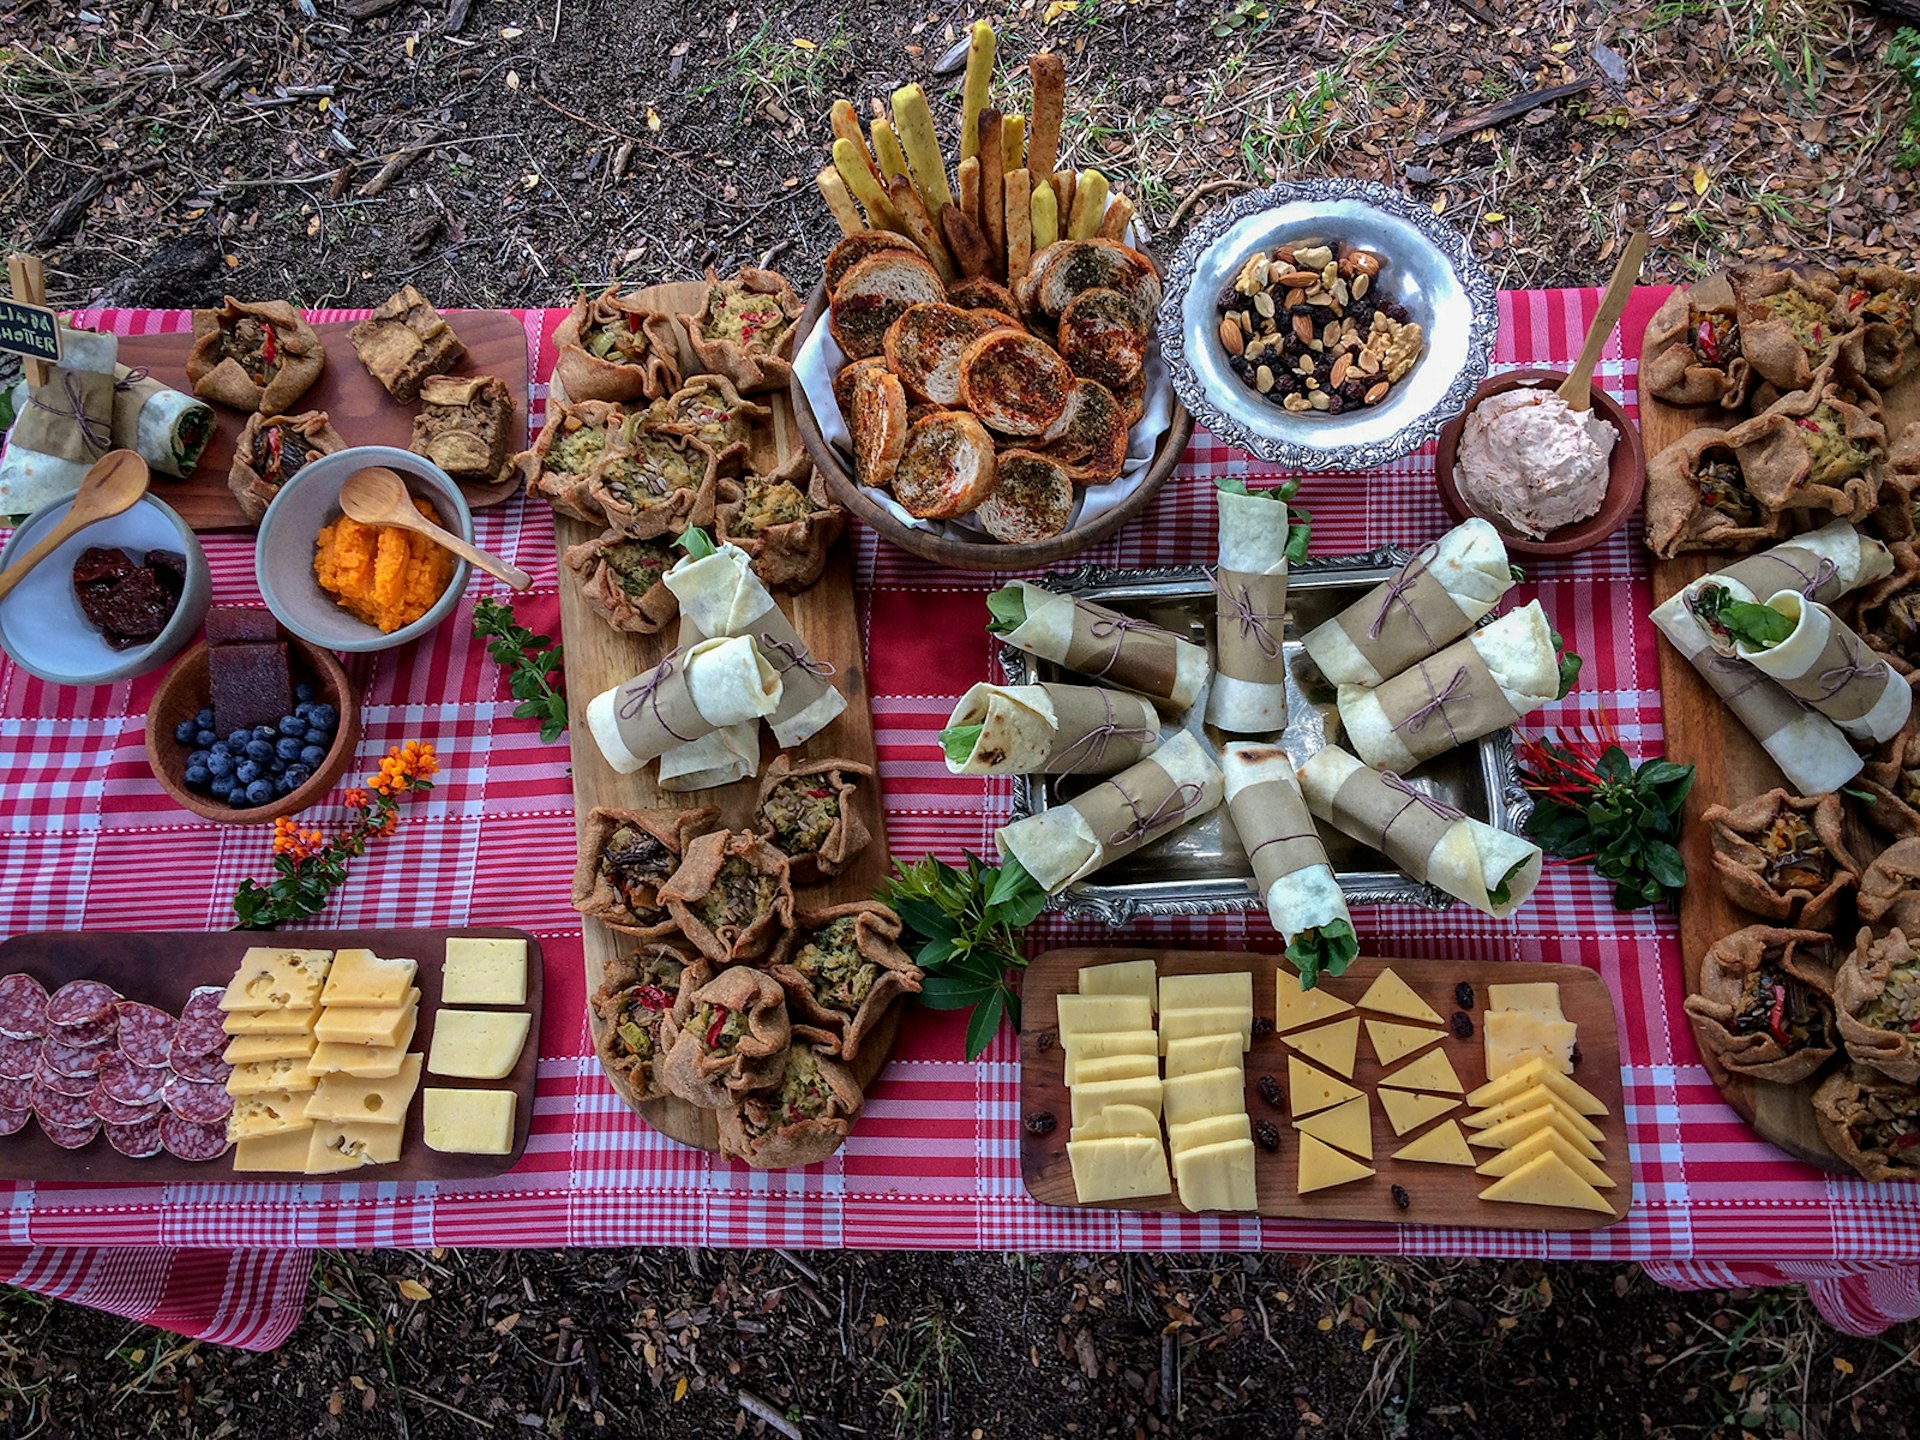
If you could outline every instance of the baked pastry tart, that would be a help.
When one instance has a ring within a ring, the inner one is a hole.
[[[770,587],[798,590],[812,584],[823,570],[829,551],[845,530],[845,509],[834,503],[806,451],[801,451],[768,475],[750,474],[737,481],[723,482],[715,516],[720,541],[734,544],[751,554],[753,571]]]
[[[1784,517],[1766,509],[1748,487],[1739,453],[1730,442],[1730,431],[1704,426],[1695,429],[1653,457],[1648,464],[1647,503],[1647,545],[1664,559],[1695,550],[1745,551],[1779,539],[1784,532]]]
[[[1803,929],[1820,931],[1836,921],[1842,898],[1858,884],[1859,868],[1844,848],[1841,835],[1842,809],[1838,795],[1799,797],[1777,788],[1733,808],[1713,805],[1702,817],[1712,832],[1715,868],[1727,897],[1743,909]]]
[[[680,383],[677,331],[670,316],[622,300],[617,284],[590,298],[583,290],[570,314],[555,331],[556,373],[568,401],[656,399],[672,392]]]
[[[325,367],[325,353],[318,335],[287,301],[244,303],[227,296],[220,307],[193,311],[192,324],[194,342],[185,367],[196,397],[268,416],[284,413],[313,385]]]
[[[680,865],[658,893],[684,936],[707,958],[727,966],[765,955],[793,921],[793,897],[787,857],[754,835],[741,832],[716,831],[690,841]]]
[[[1857,900],[1860,918],[1880,935],[1897,928],[1910,936],[1920,936],[1920,836],[1908,836],[1891,844],[1868,865],[1861,878]]]
[[[492,487],[511,477],[510,458],[514,405],[507,384],[495,377],[456,377],[435,375],[425,378],[418,391],[424,407],[414,419],[410,449],[431,461],[464,487]]]
[[[332,427],[326,411],[311,411],[293,415],[266,416],[257,413],[249,417],[237,440],[229,473],[229,488],[248,520],[257,525],[281,487],[314,458],[346,449],[346,442]]]
[[[1886,432],[1878,417],[1878,403],[1835,382],[1832,370],[1823,370],[1808,388],[1782,397],[1760,414],[1733,427],[1726,440],[1738,457],[1746,487],[1770,514],[1792,509],[1811,509],[1858,521],[1873,511],[1878,501],[1879,462],[1885,458]]]
[[[924,975],[898,943],[903,928],[898,915],[879,902],[861,901],[800,913],[790,941],[771,969],[787,992],[791,1011],[807,1023],[821,1027],[834,1035],[838,1053],[850,1063],[856,1061],[888,1007],[902,995],[919,993]]]
[[[868,845],[872,834],[860,816],[856,798],[864,781],[871,781],[875,771],[863,763],[837,759],[806,760],[795,765],[784,751],[771,761],[760,784],[755,813],[756,834],[788,856],[792,881],[803,884],[840,873]]]
[[[1812,1101],[1818,1128],[1834,1153],[1867,1180],[1876,1181],[1920,1179],[1920,1088],[1897,1083],[1866,1067],[1854,1066],[1830,1076],[1816,1091]]]
[[[1792,270],[1748,267],[1729,273],[1743,353],[1756,375],[1786,392],[1805,389],[1830,358],[1836,341],[1851,327],[1830,276],[1804,275]]]
[[[782,989],[771,976],[750,966],[732,966],[706,978],[707,966],[690,966],[683,976],[680,991],[661,1029],[665,1049],[653,1072],[662,1088],[696,1106],[719,1111],[731,1106],[743,1091],[777,1087],[784,1076],[792,1034]]]
[[[1824,932],[1755,925],[1718,940],[1703,957],[1698,990],[1684,1003],[1704,1044],[1728,1071],[1787,1085],[1815,1074],[1838,1050],[1833,997],[1833,938]]]
[[[596,1048],[606,1072],[627,1084],[638,1098],[651,1100],[667,1093],[659,1084],[654,1070],[665,1051],[663,1036],[665,1019],[681,988],[683,975],[693,974],[696,988],[712,976],[708,963],[666,942],[654,942],[641,945],[633,954],[618,957],[606,966],[604,980],[589,1002],[597,1019]]]
[[[718,1115],[720,1151],[759,1169],[785,1169],[827,1160],[844,1141],[863,1104],[863,1096],[852,1070],[817,1045],[796,1044],[788,1051],[785,1072],[777,1088],[750,1091]]]
[[[665,538],[637,538],[611,529],[596,539],[567,548],[563,563],[578,576],[588,605],[616,631],[645,635],[657,633],[679,614],[678,600],[661,578],[678,558]]]
[[[530,449],[514,457],[514,466],[523,477],[529,496],[544,499],[555,512],[590,523],[606,523],[606,517],[588,492],[595,468],[617,437],[628,415],[619,405],[603,400],[549,406],[547,421]]]
[[[1851,1059],[1909,1087],[1920,1086],[1920,956],[1905,933],[1897,928],[1876,939],[1872,930],[1862,929],[1855,948],[1839,966],[1834,993],[1840,1036]]]
[[[1874,798],[1860,810],[1874,830],[1893,838],[1920,837],[1920,716],[1916,717],[1898,734],[1878,748],[1864,766],[1854,785]]]
[[[1737,413],[1744,406],[1753,382],[1752,369],[1742,350],[1739,321],[1731,287],[1723,274],[1671,294],[1649,321],[1646,337],[1647,364],[1641,381],[1649,392],[1673,405],[1712,406]]]
[[[674,935],[678,928],[659,892],[679,866],[689,842],[709,828],[720,812],[712,806],[688,810],[627,810],[596,806],[587,816],[572,888],[573,908],[621,932],[649,940]]]
[[[728,377],[743,394],[782,389],[790,383],[797,327],[804,308],[787,280],[776,271],[747,267],[725,281],[708,270],[706,303],[698,313],[683,319],[689,343],[706,372]]]
[[[635,412],[621,420],[600,460],[590,470],[584,507],[603,515],[612,529],[643,539],[681,534],[691,527],[708,528],[713,522],[718,467],[714,452],[695,436],[656,430],[645,412]]]

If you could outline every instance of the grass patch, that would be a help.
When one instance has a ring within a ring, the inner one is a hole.
[[[1906,107],[1897,142],[1894,162],[1905,169],[1920,165],[1920,32],[1910,27],[1901,27],[1889,41],[1882,55],[1882,62],[1898,76],[1905,89]]]
[[[976,1381],[980,1374],[968,1344],[972,1337],[939,1307],[922,1311],[896,1329],[877,1364],[884,1382],[883,1399],[893,1409],[894,1433],[899,1437],[909,1433],[944,1430],[955,1380],[963,1373]]]
[[[742,93],[735,117],[743,122],[753,105],[771,100],[790,110],[823,110],[829,98],[830,81],[847,67],[851,49],[842,18],[836,18],[832,33],[818,42],[803,38],[783,39],[772,34],[774,17],[767,18],[739,50],[727,56],[719,76],[692,91],[694,98],[704,98],[720,90],[737,89]]]

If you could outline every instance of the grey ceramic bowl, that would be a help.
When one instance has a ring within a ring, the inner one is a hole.
[[[171,660],[199,630],[211,599],[211,583],[204,552],[190,528],[171,507],[149,493],[127,511],[88,527],[65,541],[0,603],[0,643],[15,661],[35,676],[54,683],[79,686],[109,683],[143,674]],[[180,601],[160,635],[144,646],[123,650],[112,649],[82,614],[71,580],[73,565],[83,551],[93,546],[114,546],[139,554],[156,549],[184,554],[187,574]],[[38,542],[69,511],[73,495],[43,506],[20,525],[0,554],[0,570]]]
[[[388,634],[358,619],[321,588],[314,572],[315,544],[320,529],[340,516],[338,495],[347,478],[360,469],[381,465],[403,475],[411,492],[434,506],[444,527],[471,543],[474,534],[471,513],[456,483],[434,464],[407,450],[382,446],[352,447],[312,461],[279,489],[259,525],[256,549],[256,578],[267,607],[286,629],[311,642],[339,652],[372,652],[407,644],[432,630],[452,613],[467,585],[470,566],[457,558],[446,590],[421,618]]]

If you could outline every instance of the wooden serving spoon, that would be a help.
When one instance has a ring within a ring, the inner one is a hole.
[[[339,492],[339,502],[344,513],[359,523],[370,525],[391,525],[418,532],[519,592],[527,590],[533,581],[528,573],[476,547],[419,513],[401,475],[386,467],[369,467],[350,474]]]
[[[1591,409],[1591,381],[1604,345],[1614,330],[1637,281],[1648,243],[1646,232],[1636,231],[1630,237],[1615,267],[1597,313],[1587,333],[1579,359],[1566,379],[1557,390],[1559,395],[1575,412]]]
[[[45,537],[0,575],[0,600],[10,593],[24,578],[66,540],[87,527],[127,511],[146,494],[151,476],[146,462],[135,451],[120,449],[107,452],[86,473],[68,512]]]

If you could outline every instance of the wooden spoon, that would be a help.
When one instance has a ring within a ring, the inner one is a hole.
[[[105,453],[85,474],[68,513],[42,539],[0,575],[0,599],[4,597],[70,536],[96,523],[127,511],[145,495],[151,479],[147,463],[134,451],[121,449]]]
[[[1560,396],[1575,412],[1591,409],[1591,380],[1603,347],[1615,328],[1636,283],[1648,243],[1646,233],[1637,231],[1631,235],[1615,267],[1597,313],[1588,331],[1578,362],[1557,391]]]
[[[342,511],[361,524],[396,526],[418,532],[519,592],[528,589],[533,581],[528,573],[480,549],[427,518],[417,510],[400,474],[386,467],[369,467],[350,474],[338,495]]]

